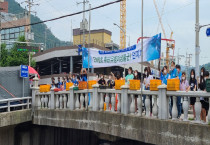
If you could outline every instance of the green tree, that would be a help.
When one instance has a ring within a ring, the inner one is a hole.
[[[18,48],[21,48],[21,46],[25,46],[28,44],[19,43],[15,43],[13,47],[12,47],[10,51],[7,52],[6,62],[4,66],[15,66],[24,65],[28,65],[29,61],[29,57],[29,53],[24,51],[18,51]],[[20,36],[18,40],[20,42],[26,42],[25,38],[24,36]],[[31,57],[31,63],[32,65],[30,66],[34,67],[36,66],[36,62],[33,60],[32,59],[32,54],[30,54],[31,55],[30,59]]]
[[[8,66],[8,60],[7,62],[8,54],[8,50],[6,49],[6,45],[4,42],[2,45],[1,43],[1,48],[0,61],[0,66],[3,67]]]
[[[8,65],[11,66],[27,65],[28,65],[28,52],[20,51],[18,51],[18,48],[21,48],[21,46],[26,46],[26,44],[16,43],[15,43],[13,47],[12,47],[10,51],[10,55],[8,57],[7,62],[8,60]],[[22,36],[20,37],[19,37],[18,41],[23,42],[25,42],[25,38],[26,37]]]

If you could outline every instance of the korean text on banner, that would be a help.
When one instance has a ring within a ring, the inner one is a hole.
[[[88,68],[88,51],[89,53],[89,67],[91,68],[106,67],[113,66],[117,66],[126,64],[135,63],[141,62],[141,43],[139,43],[137,44],[132,46],[124,49],[109,51],[103,51],[95,49],[89,49],[89,52],[87,48],[82,48],[82,52],[83,68]],[[143,60],[144,62],[153,60],[158,59],[160,58],[161,48],[161,34],[158,34],[154,36],[143,41]]]

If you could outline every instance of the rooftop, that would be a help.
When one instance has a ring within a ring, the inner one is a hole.
[[[112,32],[108,30],[104,29],[97,29],[95,30],[91,30],[90,32],[91,34],[98,33],[107,33],[108,35],[112,35]],[[83,34],[83,30],[80,30],[80,28],[75,28],[77,29],[73,29],[73,36],[75,36]],[[90,31],[85,31],[85,34],[88,34],[89,32]]]

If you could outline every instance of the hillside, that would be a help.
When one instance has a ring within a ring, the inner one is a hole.
[[[48,28],[46,32],[47,44],[47,49],[52,48],[58,46],[64,46],[72,44],[72,43],[64,41],[59,40],[57,37],[56,38]],[[34,36],[35,42],[40,43],[45,43],[45,30],[47,26],[46,24],[37,24],[32,26],[32,32],[34,32]],[[9,4],[9,13],[17,14],[24,13],[24,9],[14,0],[6,0]],[[31,21],[32,23],[41,21],[42,20],[38,17],[33,15],[31,15]]]

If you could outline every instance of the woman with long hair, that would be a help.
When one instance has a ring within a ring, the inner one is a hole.
[[[197,91],[197,81],[195,75],[195,71],[193,68],[190,73],[190,77],[189,86],[187,90],[187,91],[191,90],[189,91]],[[194,116],[193,121],[195,118],[195,107],[194,106],[196,101],[196,97],[191,97],[190,100],[190,105],[191,105],[193,109],[193,114]]]
[[[153,78],[153,74],[152,76],[150,67],[147,67],[147,69],[145,69],[145,76],[146,76],[144,84],[145,84],[145,90],[150,90],[150,80],[154,79]],[[149,96],[150,100],[150,116],[152,116],[152,96],[151,95]],[[145,99],[146,99],[144,95],[143,101],[144,99],[144,105],[145,103]]]
[[[206,71],[204,67],[202,67],[200,72],[200,76],[199,85],[198,86],[201,91],[205,91],[206,87],[205,82],[204,75]],[[205,102],[203,97],[200,97],[200,101],[202,105],[201,113],[200,116],[202,121],[205,122],[206,122],[206,115]]]

